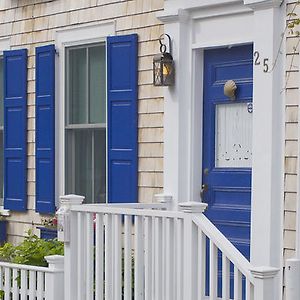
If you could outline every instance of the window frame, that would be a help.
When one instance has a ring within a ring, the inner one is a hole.
[[[82,44],[77,46],[65,47],[65,62],[66,60],[65,68],[65,116],[65,142],[67,138],[66,135],[69,130],[70,139],[72,144],[71,147],[71,151],[67,156],[71,155],[72,166],[68,166],[70,167],[69,174],[73,174],[76,172],[75,157],[75,142],[76,130],[91,130],[91,148],[92,184],[92,198],[93,202],[88,203],[96,203],[94,198],[95,194],[95,138],[96,134],[95,129],[104,129],[105,131],[106,162],[105,167],[105,175],[107,179],[107,89],[105,89],[105,123],[90,123],[90,100],[89,86],[88,84],[90,79],[89,64],[89,49],[93,47],[98,47],[100,46],[106,49],[106,45],[106,42],[96,43]],[[70,77],[67,73],[70,69],[70,51],[79,49],[86,49],[86,76],[85,80],[86,82],[85,109],[86,107],[85,123],[77,123],[75,124],[71,123],[72,118],[70,114],[71,114],[71,107],[73,106],[71,100],[72,97],[70,93]],[[75,175],[69,183],[74,190],[76,184]],[[105,203],[107,203],[107,184],[105,183],[106,187],[105,194]],[[105,66],[105,80],[107,80],[106,67],[106,63]],[[105,50],[105,63],[107,62],[107,54]],[[67,145],[65,148],[65,156],[67,155]],[[65,176],[65,186],[68,180]],[[65,164],[67,163],[67,159],[65,158]],[[65,170],[67,175],[68,171],[69,170]]]
[[[108,22],[98,22],[93,24],[72,26],[65,29],[59,29],[56,31],[55,44],[59,54],[56,59],[56,119],[55,123],[56,123],[55,141],[56,145],[55,158],[56,163],[55,170],[56,176],[55,181],[56,183],[55,198],[58,202],[59,196],[65,195],[66,182],[65,157],[65,123],[66,83],[65,73],[66,67],[66,54],[67,48],[102,43],[106,45],[106,40],[107,36],[114,35],[116,34],[115,21],[110,21]],[[108,168],[106,163],[106,177],[107,179]],[[107,150],[107,133],[106,135],[106,152]],[[106,192],[106,203],[108,202],[108,196]],[[106,65],[106,77],[107,75],[107,63]],[[74,129],[77,125],[71,125]],[[106,191],[108,190],[106,179]],[[107,115],[107,105],[106,107],[106,117]],[[106,100],[107,98],[107,89],[106,91]],[[92,124],[91,128],[96,125]]]

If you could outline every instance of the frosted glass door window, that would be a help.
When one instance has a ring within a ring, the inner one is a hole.
[[[216,114],[215,118],[216,122],[216,130],[215,137],[216,141],[215,158],[215,166],[221,168],[225,167],[236,168],[250,168],[252,165],[252,114],[250,109],[248,109],[248,104],[244,102],[242,103],[218,104],[216,106]]]

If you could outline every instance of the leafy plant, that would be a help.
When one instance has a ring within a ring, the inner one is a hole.
[[[55,239],[51,240],[47,240],[41,239],[33,233],[30,229],[27,233],[27,235],[21,244],[15,246],[10,243],[6,243],[3,247],[0,247],[0,260],[18,264],[32,265],[37,266],[47,266],[47,263],[44,257],[50,255],[63,255],[63,251],[64,247],[63,243],[58,241]]]

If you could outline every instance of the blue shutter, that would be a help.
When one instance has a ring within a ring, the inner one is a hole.
[[[55,210],[55,49],[54,45],[47,45],[49,46],[37,47],[36,50],[36,211],[42,213],[53,213]]]
[[[107,122],[108,130],[108,202],[113,203],[124,203],[137,202],[137,120],[137,34],[131,35],[107,37],[107,75],[108,97],[108,118]]]
[[[4,208],[17,211],[25,211],[27,208],[27,49],[6,51],[4,53]]]

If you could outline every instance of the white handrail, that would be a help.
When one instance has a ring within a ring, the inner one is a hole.
[[[212,224],[204,214],[194,216],[193,221],[205,234],[226,256],[234,265],[238,266],[240,270],[247,278],[251,283],[254,283],[254,279],[250,271],[253,267],[249,262],[239,251],[216,227]]]

